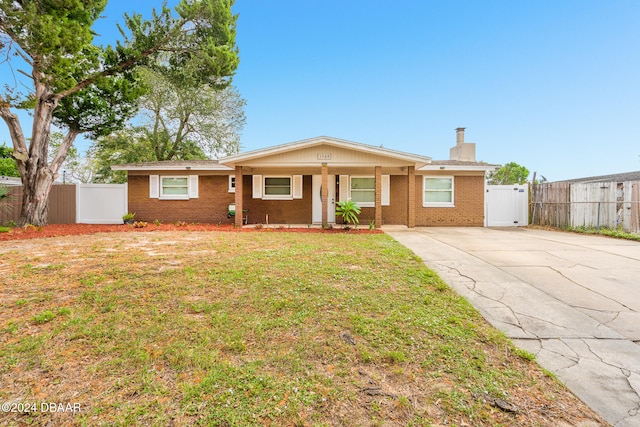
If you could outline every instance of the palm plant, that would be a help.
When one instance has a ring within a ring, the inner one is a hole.
[[[344,221],[348,224],[359,224],[359,220],[357,216],[361,211],[360,207],[354,202],[349,199],[348,200],[337,202],[336,213],[337,215],[342,217]]]

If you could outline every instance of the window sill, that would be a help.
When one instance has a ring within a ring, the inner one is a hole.
[[[360,207],[361,208],[374,208],[375,206],[375,202],[355,202],[356,206]]]
[[[291,196],[264,196],[263,195],[262,200],[293,200],[293,197]]]
[[[183,196],[182,195],[178,196],[161,196],[157,199],[162,200],[189,200],[189,196],[187,195]]]
[[[455,204],[447,203],[440,204],[436,203],[423,203],[422,207],[428,208],[427,207],[446,208],[455,208]]]

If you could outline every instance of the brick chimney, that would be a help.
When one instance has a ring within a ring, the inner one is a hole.
[[[475,154],[476,150],[475,143],[468,143],[464,141],[464,136],[465,128],[461,127],[456,128],[456,145],[450,149],[450,160],[461,161],[476,162],[476,156]]]

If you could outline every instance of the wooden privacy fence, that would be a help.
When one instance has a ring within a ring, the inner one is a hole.
[[[76,185],[53,185],[49,194],[48,217],[48,222],[52,224],[72,224],[76,222]],[[12,206],[11,210],[7,213],[4,209],[0,210],[0,225],[11,221],[17,222],[21,211],[22,195],[22,186],[11,186],[12,201],[10,202]]]
[[[628,232],[640,233],[640,181],[630,181],[620,182],[610,181],[608,182],[562,182],[537,184],[532,186],[530,210],[531,223],[538,225],[547,225],[560,228],[585,226],[598,228],[605,227],[614,229],[621,228]]]
[[[78,223],[101,224],[122,224],[122,215],[127,213],[127,184],[71,184],[67,185],[53,185],[49,194],[48,217],[48,224],[69,224]],[[0,209],[0,225],[11,221],[17,222],[20,214],[22,197],[22,186],[11,186],[12,208],[7,214],[4,209]]]

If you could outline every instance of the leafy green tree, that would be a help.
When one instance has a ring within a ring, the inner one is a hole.
[[[127,183],[127,171],[112,171],[111,166],[115,164],[138,163],[144,162],[157,161],[155,146],[157,139],[150,139],[148,129],[140,127],[125,129],[97,139],[88,150],[87,156],[93,163],[93,182],[108,183]],[[207,159],[207,156],[201,148],[191,140],[183,140],[176,149],[174,157],[170,160],[177,159],[184,160]],[[159,136],[168,139],[168,134]]]
[[[140,73],[150,90],[140,100],[139,125],[97,139],[88,151],[88,160],[95,169],[93,178],[95,182],[116,183],[126,182],[126,171],[111,171],[111,165],[115,164],[170,160],[186,160],[214,158],[235,153],[239,150],[239,134],[245,122],[244,108],[245,102],[233,86],[221,88],[207,84],[196,86],[183,86],[177,83],[179,72],[164,73],[151,68],[146,68]]]
[[[91,28],[105,8],[106,0],[61,1],[27,0],[0,0],[0,52],[7,61],[6,65],[27,68],[18,72],[30,79],[33,89],[26,96],[10,88],[0,95],[0,115],[9,128],[18,169],[23,182],[23,199],[19,224],[46,225],[49,190],[78,134],[87,133],[93,139],[121,128],[137,112],[137,99],[145,92],[137,71],[142,66],[152,65],[181,81],[183,85],[209,84],[221,88],[227,86],[238,64],[238,53],[235,44],[235,17],[231,11],[232,0],[182,0],[173,11],[165,5],[148,20],[135,13],[124,17],[127,32],[119,27],[123,39],[114,46],[103,47],[93,44],[94,33]],[[55,156],[49,161],[48,154],[52,124],[64,130],[65,136]],[[29,145],[15,109],[32,110],[33,124]],[[15,73],[2,73],[3,77]]]
[[[522,184],[526,183],[529,175],[529,169],[514,162],[511,162],[504,165],[500,168],[494,171],[489,172],[487,176],[487,183],[493,185],[501,185]]]
[[[14,150],[10,148],[3,143],[3,145],[0,145],[0,176],[16,177],[20,177],[18,170],[17,165],[12,155]]]
[[[145,136],[153,149],[153,160],[160,161],[165,160],[184,159],[182,153],[194,146],[198,147],[210,157],[216,158],[222,156],[237,153],[239,149],[239,134],[245,123],[244,107],[245,102],[233,86],[228,86],[221,89],[216,85],[207,84],[201,85],[184,85],[183,81],[189,78],[190,70],[164,71],[146,67],[141,74],[150,90],[141,98],[140,107],[143,120],[142,125],[145,129]]]
[[[78,152],[77,148],[72,146],[69,150],[64,162],[60,167],[63,171],[63,183],[89,183],[93,182],[95,163],[93,159],[86,157],[81,157]],[[59,132],[52,132],[50,140],[49,162],[55,157],[64,139],[64,135]]]

